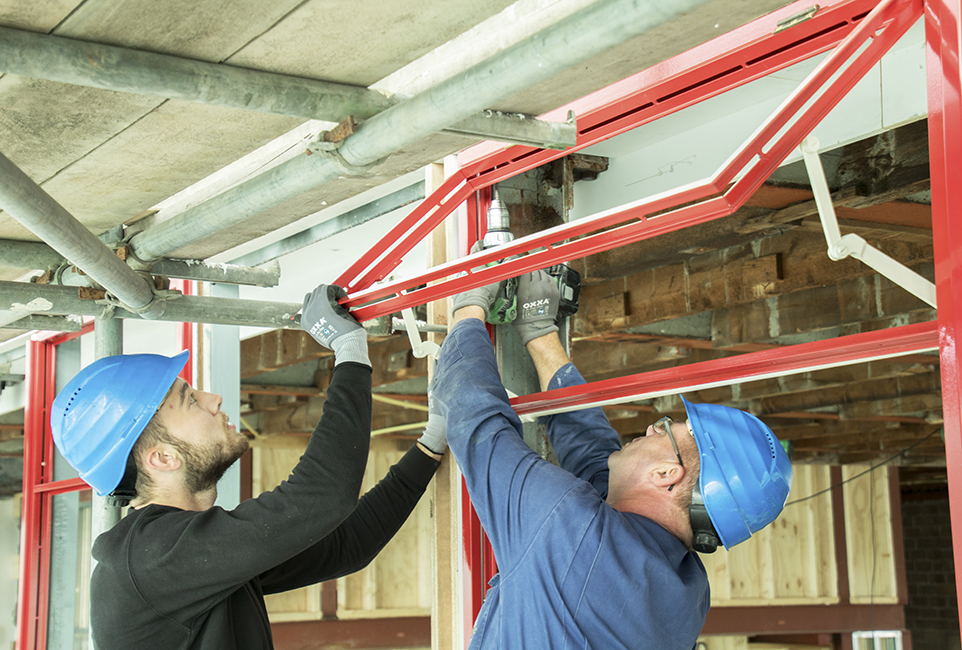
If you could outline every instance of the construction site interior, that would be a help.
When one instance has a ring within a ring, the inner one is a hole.
[[[105,354],[191,350],[186,380],[224,396],[223,409],[255,437],[251,450],[222,479],[217,503],[228,507],[285,481],[320,416],[334,358],[298,325],[302,298],[321,282],[345,286],[350,310],[368,329],[375,396],[367,487],[410,448],[425,423],[430,359],[416,344],[443,341],[453,294],[564,261],[581,276],[578,311],[566,320],[569,354],[588,384],[562,396],[542,391],[511,327],[494,328],[502,377],[523,417],[599,404],[625,443],[665,414],[684,420],[680,393],[693,401],[734,406],[761,417],[788,450],[796,478],[779,519],[741,546],[705,556],[713,605],[698,645],[704,650],[961,649],[954,548],[962,548],[962,487],[962,388],[954,317],[962,312],[962,119],[959,0],[827,0],[818,4],[780,0],[451,0],[433,5],[412,1],[239,0],[0,0],[0,564],[0,648],[88,648],[90,547],[101,503],[51,447],[48,414],[53,395],[80,369]],[[268,598],[275,648],[464,648],[492,570],[453,459],[447,458],[414,515],[368,569],[335,581]],[[469,256],[495,200],[507,210],[513,241]],[[525,442],[550,459],[543,426],[525,424]]]

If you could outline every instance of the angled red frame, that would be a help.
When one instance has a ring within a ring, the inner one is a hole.
[[[359,320],[366,320],[510,277],[728,215],[737,210],[814,127],[922,14],[921,0],[869,2],[865,0],[841,0],[819,11],[813,19],[778,34],[770,33],[779,19],[805,7],[801,1],[620,83],[558,111],[595,105],[579,118],[578,146],[561,153],[514,146],[469,163],[442,185],[335,281],[349,291],[344,303]],[[434,267],[417,276],[371,288],[398,265],[405,254],[475,190],[596,143],[832,48],[831,54],[754,137],[743,146],[715,176],[702,183],[646,199],[624,209],[606,212],[527,236],[506,245]],[[599,106],[600,98],[631,90],[630,96]],[[514,254],[523,257],[487,267]]]

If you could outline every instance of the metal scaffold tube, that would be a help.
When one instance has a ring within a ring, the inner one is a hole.
[[[195,296],[179,296],[175,298],[168,297],[165,312],[155,320],[262,327],[274,329],[299,329],[299,319],[294,316],[301,308],[301,303],[289,303]],[[29,313],[47,315],[69,315],[103,317],[112,307],[101,301],[80,298],[77,287],[0,281],[0,311],[16,311],[30,308]],[[114,306],[112,314],[114,318],[142,318],[139,314]]]
[[[338,122],[350,115],[367,119],[395,103],[383,93],[365,88],[231,66],[5,28],[0,28],[0,70],[19,75],[143,95],[184,100],[262,112]]]
[[[0,72],[102,89],[331,122],[339,122],[350,116],[367,119],[397,103],[399,99],[380,91],[357,86],[197,60],[0,27]],[[452,132],[530,145],[559,148],[574,145],[575,132],[572,124],[543,122],[527,116],[484,111],[452,126]]]
[[[139,259],[152,260],[232,226],[339,176],[361,173],[369,165],[506,98],[613,47],[703,3],[706,0],[678,0],[669,4],[652,0],[604,0],[588,7],[420,94],[380,113],[361,125],[355,134],[346,139],[336,154],[319,151],[312,155],[300,155],[133,237],[130,244]]]
[[[145,309],[152,303],[154,296],[152,288],[146,279],[131,269],[81,223],[4,155],[0,153],[0,207],[20,223],[81,269],[120,300],[134,309]],[[158,302],[145,313],[146,317],[158,316],[163,310],[163,302]]]
[[[61,264],[64,257],[45,244],[37,242],[26,242],[11,240],[0,240],[0,267],[31,269],[43,269]]]

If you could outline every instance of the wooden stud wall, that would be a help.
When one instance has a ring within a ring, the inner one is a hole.
[[[433,501],[430,488],[397,535],[368,567],[357,573],[337,580],[337,618],[347,619],[430,615],[433,598],[433,589],[431,568],[433,560]],[[268,438],[254,449],[252,478],[254,494],[271,489],[288,478],[290,472],[306,448],[307,438]],[[267,607],[273,622],[322,619],[322,585],[314,585],[285,593],[266,596]],[[371,450],[362,487],[362,493],[373,487],[404,454],[412,442],[376,437],[371,440]]]
[[[838,602],[831,494],[826,492],[817,497],[788,506],[774,523],[730,551],[721,548],[713,554],[701,556],[709,575],[712,595],[712,607],[764,605],[828,604]],[[792,491],[789,501],[796,501],[826,489],[831,485],[828,466],[796,466]]]

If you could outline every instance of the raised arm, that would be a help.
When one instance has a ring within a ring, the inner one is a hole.
[[[537,271],[520,277],[518,281],[518,301],[521,306],[515,325],[534,363],[542,390],[550,390],[586,383],[572,364],[560,340],[555,322],[560,297],[557,285],[552,277],[543,271]],[[592,484],[601,496],[606,496],[608,486],[607,456],[621,448],[619,438],[600,408],[591,408],[574,412],[551,415],[546,418],[547,434],[562,467],[576,476]]]
[[[305,298],[304,325],[321,343],[335,351],[335,368],[322,415],[304,453],[288,479],[273,490],[244,502],[230,512],[214,506],[200,513],[174,511],[158,517],[146,511],[131,535],[137,537],[138,561],[130,564],[133,577],[145,598],[156,610],[187,618],[234,591],[238,586],[323,539],[355,510],[366,464],[370,438],[371,396],[371,370],[364,330],[350,315],[337,309],[337,287],[321,287]],[[191,593],[192,599],[183,599],[182,592]]]
[[[435,380],[435,393],[447,423],[449,445],[464,476],[471,500],[492,543],[500,568],[506,571],[523,555],[541,530],[545,520],[555,514],[555,507],[573,490],[591,490],[567,472],[543,460],[522,441],[520,420],[510,404],[500,379],[490,339],[482,321],[485,311],[473,305],[456,310],[451,328],[442,348]],[[572,526],[577,523],[568,518]]]

